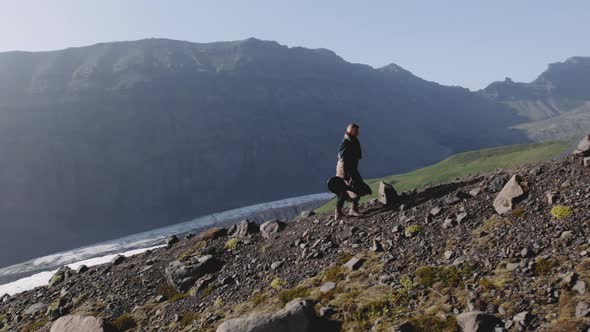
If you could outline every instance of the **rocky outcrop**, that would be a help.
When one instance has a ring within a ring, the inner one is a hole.
[[[183,262],[176,260],[169,263],[165,270],[165,276],[168,284],[180,292],[186,292],[191,288],[198,279],[206,275],[206,274],[216,272],[222,264],[211,255],[207,255],[198,258],[194,258],[185,262]]]
[[[279,331],[284,332],[311,332],[313,323],[315,318],[315,313],[312,302],[302,299],[296,299],[286,304],[283,310],[273,313],[263,313],[253,314],[247,317],[231,319],[224,322],[217,328],[216,332],[275,332]]]
[[[251,235],[259,232],[259,225],[247,219],[231,226],[227,231],[227,234],[233,237],[241,238],[245,238]]]
[[[525,192],[519,183],[519,177],[516,175],[514,175],[503,188],[496,198],[493,205],[495,209],[498,214],[505,214],[513,209],[513,205],[517,199],[523,196]]]
[[[51,326],[50,332],[117,332],[119,331],[110,324],[101,318],[90,316],[86,316],[71,315],[58,318]]]

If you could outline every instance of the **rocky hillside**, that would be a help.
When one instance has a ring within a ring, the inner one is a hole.
[[[326,178],[334,173],[336,149],[348,121],[361,123],[366,160],[362,171],[367,178],[402,172],[432,163],[458,152],[525,141],[525,137],[506,128],[522,122],[510,109],[462,88],[444,86],[424,80],[395,65],[378,68],[350,63],[328,50],[287,47],[274,42],[254,39],[203,44],[161,39],[150,39],[128,42],[108,43],[49,52],[9,52],[0,54],[0,221],[0,242],[14,250],[0,253],[0,267],[42,255],[189,220],[202,215],[252,204],[324,191]],[[19,240],[25,237],[37,245],[31,246]]]
[[[557,160],[500,170],[390,197],[386,205],[373,200],[363,206],[364,217],[334,220],[328,215],[307,214],[291,222],[269,221],[259,225],[246,220],[228,228],[217,228],[183,239],[170,236],[168,247],[127,258],[118,256],[109,264],[73,271],[64,268],[55,274],[49,285],[11,297],[3,296],[0,302],[0,330],[13,331],[67,331],[62,326],[101,325],[101,330],[150,331],[339,331],[585,331],[590,325],[590,293],[587,289],[590,278],[590,229],[587,224],[590,219],[590,157],[568,157]],[[590,140],[580,143],[579,156],[590,156]]]
[[[578,134],[585,134],[590,126],[590,57],[572,57],[563,62],[550,64],[547,70],[536,79],[529,83],[515,82],[508,78],[501,82],[495,82],[478,92],[491,99],[505,104],[512,108],[520,115],[528,118],[530,122],[517,126],[519,130],[524,130],[531,139],[538,141],[543,141],[561,139],[569,139],[573,133]]]

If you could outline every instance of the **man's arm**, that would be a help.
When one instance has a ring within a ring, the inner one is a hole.
[[[354,167],[355,163],[352,149],[351,142],[347,140],[343,140],[340,144],[339,149],[339,154],[338,152],[339,159],[343,161],[344,174],[344,178],[348,179],[352,178],[353,180],[361,178],[358,170]]]

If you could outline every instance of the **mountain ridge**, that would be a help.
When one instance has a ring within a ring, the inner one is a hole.
[[[526,123],[514,127],[522,130],[532,139],[536,141],[546,141],[562,139],[569,139],[572,135],[577,136],[586,133],[590,124],[590,63],[590,57],[584,56],[573,56],[564,61],[549,64],[546,70],[530,83],[515,82],[508,78],[503,81],[493,82],[485,88],[476,92],[488,98],[504,104],[512,108],[516,113],[529,119]]]

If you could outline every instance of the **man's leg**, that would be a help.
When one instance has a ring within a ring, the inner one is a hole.
[[[359,206],[360,196],[358,196],[353,199],[351,208],[348,215],[357,217],[362,216],[362,212],[361,214],[358,208]]]
[[[338,220],[342,218],[343,217],[343,213],[342,210],[345,202],[347,198],[347,196],[346,192],[341,194],[340,194],[337,199],[336,205],[336,209],[334,214],[335,220]]]

